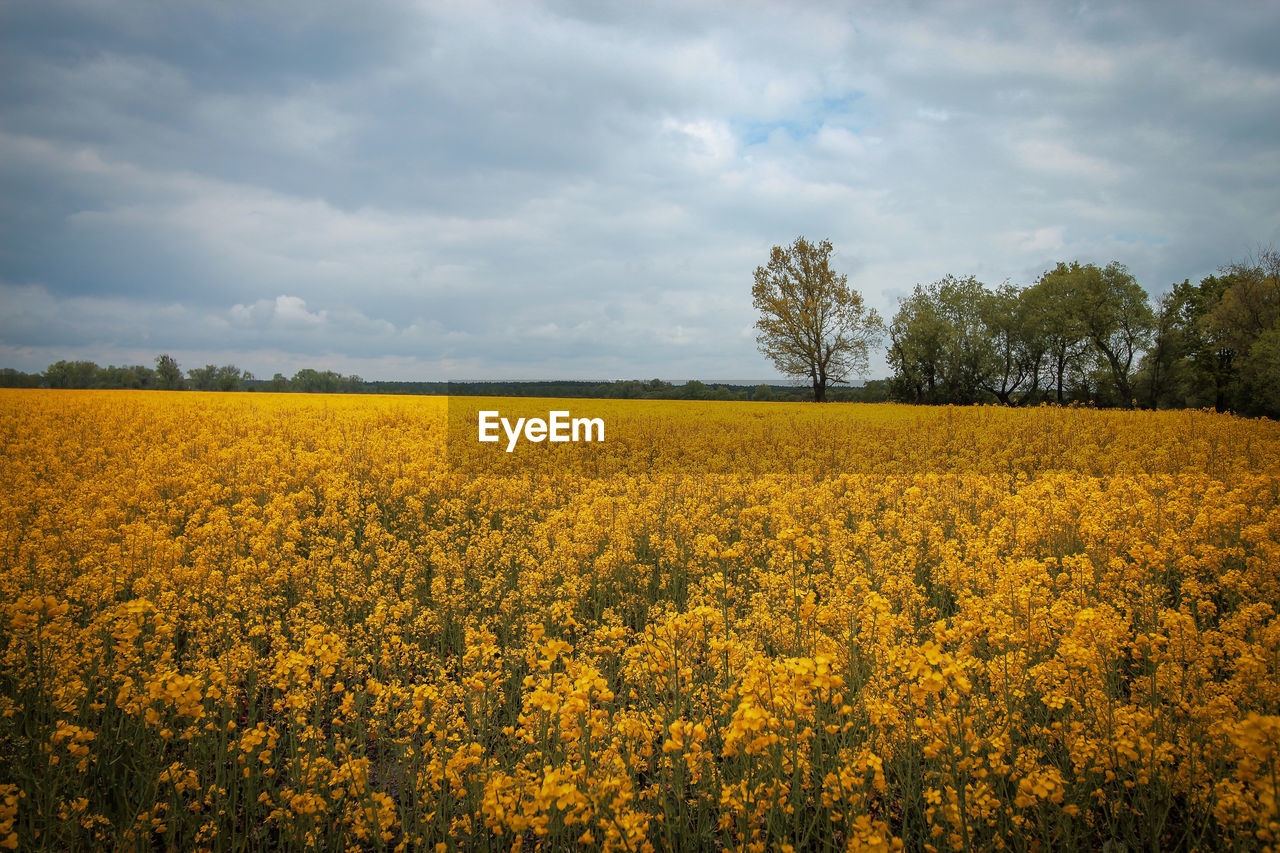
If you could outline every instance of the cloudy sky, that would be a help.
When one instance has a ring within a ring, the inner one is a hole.
[[[802,235],[835,243],[835,265],[887,319],[910,288],[952,274],[1025,284],[1059,260],[1125,263],[1151,294],[1280,241],[1280,6],[1274,3],[766,3],[418,2],[75,0],[6,0],[0,21],[0,366],[36,371],[61,358],[144,364],[169,351],[185,366],[234,363],[264,377],[312,366],[377,379],[516,378],[769,378],[777,374],[754,346],[751,274],[772,247]]]

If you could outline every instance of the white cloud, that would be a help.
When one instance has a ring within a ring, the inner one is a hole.
[[[663,123],[663,127],[679,140],[678,147],[693,167],[702,170],[715,170],[729,164],[737,154],[737,142],[726,122],[703,120],[683,122],[668,118]]]
[[[1039,139],[1019,140],[1015,145],[1015,154],[1024,166],[1040,171],[1060,174],[1067,177],[1096,181],[1112,181],[1121,176],[1122,170],[1114,164],[1071,148],[1061,142]]]
[[[274,300],[260,300],[250,305],[235,303],[228,312],[232,322],[242,325],[267,326],[275,325],[302,328],[326,326],[328,322],[328,310],[313,312],[307,310],[306,301],[296,296],[280,295]]]
[[[1033,252],[1040,251],[1056,252],[1064,248],[1064,229],[1061,225],[1052,227],[1040,228],[1028,233],[1020,234],[1020,249]]]

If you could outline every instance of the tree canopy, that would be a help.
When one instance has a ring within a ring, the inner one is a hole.
[[[1087,391],[1088,399],[1113,405],[1133,405],[1138,360],[1149,344],[1155,318],[1144,291],[1121,264],[1113,263],[1104,268],[1076,262],[1059,264],[1030,287],[1020,289],[1007,283],[993,290],[972,276],[963,279],[948,275],[934,284],[919,287],[903,301],[891,324],[888,363],[894,371],[892,385],[898,399],[926,403],[974,403],[993,399],[1005,405],[1046,398],[1062,403],[1074,392]]]
[[[884,325],[876,312],[865,305],[862,295],[848,286],[846,275],[836,273],[830,266],[831,242],[810,243],[801,235],[790,247],[773,246],[768,264],[755,269],[752,302],[761,315],[756,323],[758,346],[782,374],[810,380],[815,401],[825,402],[829,385],[849,380],[850,375],[864,375],[868,367],[870,350],[881,338]]]
[[[923,403],[997,402],[1007,404],[1086,402],[1102,406],[1211,407],[1252,415],[1280,416],[1280,253],[1269,249],[1248,260],[1228,265],[1196,284],[1184,280],[1154,302],[1123,265],[1059,262],[1026,288],[1006,283],[993,289],[974,278],[947,276],[902,298],[891,325],[887,361],[893,373],[888,384],[895,400]]]

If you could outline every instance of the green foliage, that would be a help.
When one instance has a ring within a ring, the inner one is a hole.
[[[846,275],[836,275],[829,262],[833,248],[829,240],[814,244],[799,236],[790,247],[773,246],[768,264],[755,270],[752,305],[759,311],[757,345],[783,375],[809,379],[816,402],[825,402],[828,386],[847,380],[850,375],[866,373],[870,348],[880,340],[884,326],[876,311],[866,306],[861,295],[848,287]]]
[[[1228,285],[1226,278],[1209,276],[1195,286],[1186,280],[1171,291],[1173,318],[1171,334],[1183,367],[1179,387],[1175,388],[1172,399],[1198,407],[1210,405],[1220,411],[1227,408],[1236,372],[1235,351],[1227,342],[1222,331],[1209,322],[1209,316],[1221,299]]]
[[[91,388],[98,387],[97,380],[100,369],[97,364],[91,361],[77,361],[71,362],[60,360],[47,368],[44,374],[45,384],[51,388]]]
[[[333,371],[325,371],[321,372],[310,368],[306,368],[296,372],[289,384],[290,390],[308,393],[361,393],[364,389],[364,380],[355,375],[345,376]]]
[[[1134,405],[1132,381],[1138,355],[1149,345],[1154,318],[1147,295],[1123,265],[1114,262],[1101,269],[1094,265],[1072,262],[1070,266],[1062,263],[1042,277],[1042,281],[1053,280],[1056,290],[1065,297],[1059,306],[1072,314],[1071,325],[1083,339],[1092,345],[1093,355],[1107,367],[1119,405]]]
[[[1074,306],[1074,295],[1071,291],[1069,276],[1047,274],[1023,293],[1026,335],[1037,342],[1036,346],[1042,355],[1033,378],[1033,389],[1038,389],[1042,369],[1045,387],[1053,392],[1050,399],[1060,404],[1070,401],[1073,380],[1083,375],[1088,352],[1083,328]]]
[[[101,387],[128,389],[139,389],[152,388],[156,386],[156,377],[154,369],[141,365],[120,366],[109,366],[101,370],[98,376],[98,381]]]
[[[976,279],[949,276],[928,286],[920,286],[902,300],[891,325],[887,360],[893,372],[888,384],[894,400],[923,403],[1085,403],[1098,406],[1207,407],[1250,415],[1280,416],[1280,282],[1280,253],[1268,249],[1255,259],[1234,263],[1196,284],[1184,280],[1153,303],[1123,265],[1114,262],[1105,266],[1062,261],[1025,289],[1006,284],[992,291]]]
[[[1060,263],[1025,290],[1006,284],[992,290],[972,276],[961,278],[949,275],[931,286],[917,286],[911,296],[903,299],[891,326],[888,362],[895,374],[889,383],[896,398],[911,402],[968,404],[994,401],[1007,405],[1040,400],[1042,386],[1060,403],[1075,397],[1113,405],[1132,404],[1137,359],[1148,343],[1155,319],[1145,293],[1123,266],[1115,263],[1105,267]]]
[[[1274,326],[1259,333],[1250,346],[1248,357],[1249,378],[1252,384],[1253,396],[1251,402],[1254,411],[1274,415],[1280,412],[1280,327]]]
[[[1234,263],[1195,284],[1185,281],[1174,286],[1157,304],[1155,332],[1150,348],[1143,359],[1139,376],[1145,404],[1161,407],[1212,407],[1219,411],[1233,410],[1246,415],[1280,416],[1280,401],[1275,390],[1280,384],[1280,373],[1276,368],[1276,338],[1280,324],[1280,253],[1267,249],[1256,258]]]
[[[889,363],[895,372],[893,387],[900,398],[914,402],[938,402],[973,403],[981,399],[986,385],[992,381],[999,362],[999,347],[987,322],[994,318],[992,301],[995,297],[973,276],[962,279],[950,275],[927,287],[917,286],[911,296],[904,300],[890,327]]]
[[[170,354],[162,354],[157,356],[155,360],[156,366],[155,370],[157,385],[161,390],[182,390],[186,387],[182,372],[176,360]]]
[[[1224,356],[1229,356],[1231,368],[1227,376],[1229,398],[1234,409],[1249,414],[1280,415],[1280,409],[1266,402],[1275,396],[1274,347],[1275,332],[1280,326],[1280,252],[1269,250],[1256,259],[1233,264],[1225,269],[1221,285],[1221,297],[1206,314],[1202,321],[1211,340],[1219,344]]]
[[[209,364],[201,368],[195,368],[188,371],[188,378],[190,385],[194,390],[203,391],[221,391],[225,392],[242,390],[246,381],[251,381],[253,377],[250,373],[242,371],[234,365],[217,366]]]
[[[1,368],[0,373],[0,387],[11,388],[30,388],[39,387],[43,381],[43,376],[39,374],[30,374],[10,368]]]

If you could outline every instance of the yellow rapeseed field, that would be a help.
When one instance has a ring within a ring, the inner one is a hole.
[[[0,847],[11,849],[250,850],[667,850],[1273,849],[1280,834],[1280,425],[1211,413],[730,403],[523,401],[517,405],[603,416],[605,443],[522,446],[512,453],[474,442],[475,408],[513,409],[514,401],[202,393],[3,391],[0,395]]]

